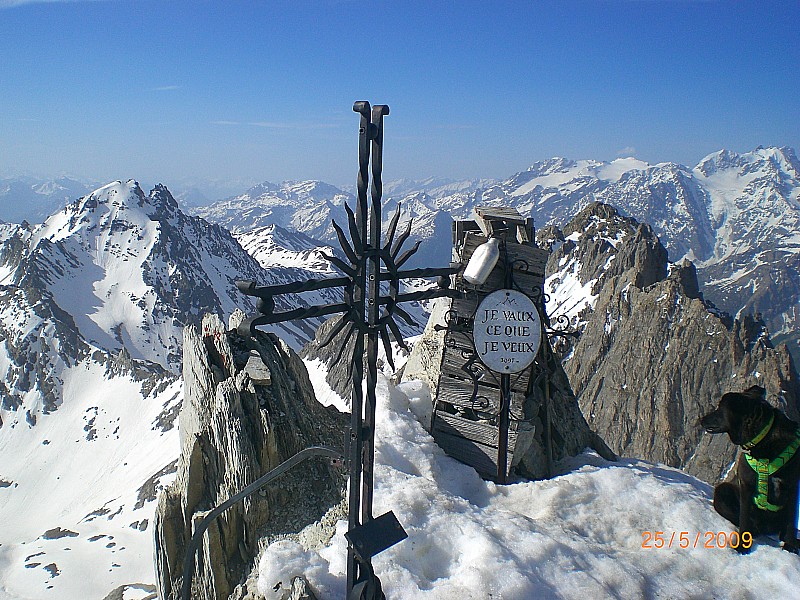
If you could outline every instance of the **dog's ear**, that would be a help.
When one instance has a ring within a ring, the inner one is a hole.
[[[743,394],[758,400],[765,400],[766,396],[766,390],[762,386],[754,385],[747,389]]]

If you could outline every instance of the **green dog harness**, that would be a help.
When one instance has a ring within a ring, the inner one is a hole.
[[[757,459],[750,455],[749,451],[745,451],[745,457],[749,465],[757,474],[757,494],[754,498],[754,502],[761,509],[776,512],[784,507],[768,502],[768,479],[790,461],[800,446],[800,428],[795,433],[795,438],[785,450],[777,457],[771,460],[765,458]],[[744,446],[749,450],[765,437],[773,422],[773,418],[755,440]]]

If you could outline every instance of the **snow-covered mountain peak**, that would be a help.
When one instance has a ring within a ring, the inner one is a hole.
[[[35,242],[45,238],[52,242],[56,242],[69,236],[78,235],[96,235],[98,229],[112,228],[111,233],[136,229],[139,233],[153,229],[152,222],[175,218],[178,204],[164,185],[158,184],[147,196],[136,181],[132,179],[125,182],[114,181],[73,202],[60,211],[53,214],[34,232]]]
[[[42,239],[57,242],[70,236],[96,231],[98,227],[103,228],[114,222],[118,223],[123,222],[136,222],[141,226],[148,220],[147,211],[140,210],[146,206],[146,197],[136,181],[130,180],[124,183],[120,181],[112,182],[77,200],[49,217],[34,231],[34,246]]]
[[[593,169],[594,173],[600,180],[612,182],[618,181],[623,177],[634,171],[644,171],[651,168],[650,164],[633,157],[625,157],[623,158],[618,158],[610,162],[603,162]]]
[[[177,369],[180,364],[180,347],[182,326],[206,312],[229,314],[235,307],[248,311],[253,304],[235,288],[234,278],[265,280],[267,275],[254,259],[246,253],[230,234],[220,227],[182,213],[167,187],[158,184],[147,196],[135,180],[109,183],[53,214],[30,234],[24,230],[8,231],[11,238],[3,249],[1,275],[3,282],[44,290],[60,309],[73,316],[80,335],[89,342],[113,351],[125,348],[133,358],[153,361],[168,369]]]
[[[503,184],[511,196],[522,196],[534,192],[539,188],[543,190],[556,189],[562,191],[570,189],[574,191],[589,186],[615,183],[633,174],[663,167],[663,165],[654,166],[633,157],[615,159],[610,162],[591,160],[583,160],[575,161],[563,158],[554,158],[536,163],[523,172],[516,174]]]
[[[694,171],[700,177],[709,178],[720,172],[734,173],[740,177],[744,177],[767,173],[785,173],[796,179],[800,178],[800,164],[793,148],[787,147],[764,147],[760,146],[754,150],[741,154],[727,150],[723,150],[710,154],[700,161]]]
[[[536,177],[566,172],[574,168],[578,164],[574,161],[563,157],[554,157],[549,159],[533,163],[525,172],[531,174]]]
[[[281,187],[277,184],[268,181],[264,181],[249,188],[243,195],[247,195],[252,197],[256,197],[271,193],[276,193],[280,191]]]
[[[323,200],[339,206],[349,195],[344,192],[340,189],[334,186],[317,180],[301,181],[295,181],[291,180],[282,182],[281,188],[296,196],[299,201],[306,199],[316,201]]]

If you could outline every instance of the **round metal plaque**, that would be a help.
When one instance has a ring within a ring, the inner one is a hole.
[[[480,304],[475,314],[473,328],[475,348],[480,359],[490,370],[501,373],[516,373],[522,371],[533,362],[539,349],[541,341],[541,321],[540,316],[532,300],[524,294],[515,290],[503,289],[489,294]]]

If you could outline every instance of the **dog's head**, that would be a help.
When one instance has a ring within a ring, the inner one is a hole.
[[[732,392],[724,394],[719,403],[718,408],[700,419],[701,426],[708,432],[714,434],[727,433],[734,444],[739,445],[747,444],[759,434],[769,422],[774,410],[765,400],[766,393],[765,389],[759,386],[753,386],[743,392]]]

